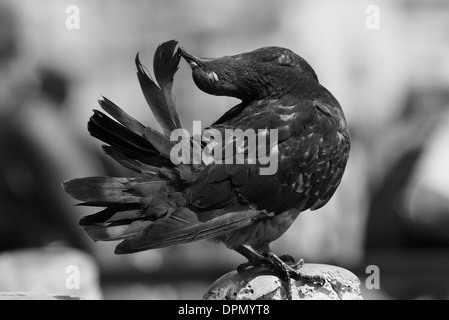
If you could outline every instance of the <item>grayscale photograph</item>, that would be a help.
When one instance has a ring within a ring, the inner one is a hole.
[[[0,0],[0,300],[167,300],[166,316],[200,318],[255,316],[278,317],[280,310],[272,300],[449,300],[449,2],[441,0],[337,0],[166,0]]]

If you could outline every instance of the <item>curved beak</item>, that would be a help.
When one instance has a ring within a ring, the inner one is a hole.
[[[185,50],[181,47],[179,47],[179,51],[182,57],[188,62],[192,69],[196,68],[197,67],[204,67],[206,61],[207,63],[208,59],[205,59],[199,58],[191,54]]]

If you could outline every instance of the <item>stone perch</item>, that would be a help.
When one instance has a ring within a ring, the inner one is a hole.
[[[240,276],[236,271],[232,271],[224,275],[212,284],[204,295],[203,300],[286,300],[286,291],[285,286],[279,278],[266,270],[264,266],[257,266],[246,270]],[[347,270],[336,266],[321,264],[304,264],[300,270],[307,275],[313,276],[318,275],[323,277],[327,280],[324,285],[304,283],[303,281],[296,281],[291,278],[292,294],[292,300],[362,300],[360,289],[360,280],[351,272]]]

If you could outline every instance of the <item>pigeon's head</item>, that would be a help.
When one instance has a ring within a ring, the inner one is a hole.
[[[200,58],[193,55],[182,48],[179,49],[181,56],[191,65],[194,81],[199,88],[209,94],[229,96],[235,97],[241,99],[260,98],[274,95],[281,94],[295,86],[299,81],[304,80],[318,81],[317,77],[313,69],[305,60],[288,49],[277,47],[265,47],[253,51],[231,56],[226,56],[219,58]]]

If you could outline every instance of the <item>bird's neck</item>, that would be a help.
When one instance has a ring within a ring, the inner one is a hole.
[[[316,80],[309,78],[296,75],[294,76],[281,76],[273,77],[269,75],[264,75],[257,77],[257,81],[252,80],[244,86],[248,89],[244,90],[246,94],[243,99],[244,102],[266,100],[279,99],[286,95],[292,95],[301,98],[307,98],[308,95],[312,94],[316,91],[320,91],[322,87]]]

